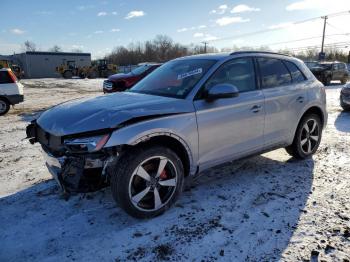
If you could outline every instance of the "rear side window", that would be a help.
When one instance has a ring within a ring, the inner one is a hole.
[[[0,84],[14,83],[13,82],[13,81],[8,72],[9,71],[0,71]]]
[[[303,74],[299,69],[294,63],[288,61],[284,61],[284,62],[286,65],[292,76],[293,83],[298,83],[306,80],[305,76]]]
[[[259,66],[261,75],[262,83],[262,87],[265,88],[272,88],[285,85],[288,85],[292,83],[292,79],[290,74],[286,67],[281,60],[269,58],[259,58],[257,59]]]

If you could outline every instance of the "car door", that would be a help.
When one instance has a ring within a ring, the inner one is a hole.
[[[299,122],[302,110],[308,99],[307,94],[306,85],[302,83],[307,79],[305,77],[295,64],[289,61],[283,61],[279,59],[262,57],[257,59],[261,77],[261,84],[265,98],[265,111],[266,113],[264,131],[265,147],[269,147],[286,143],[292,135],[295,126]]]
[[[194,102],[197,120],[199,139],[199,161],[200,169],[217,164],[221,163],[233,158],[238,157],[252,151],[261,149],[263,145],[264,107],[264,96],[262,91],[258,89],[253,58],[245,57],[247,58],[237,58],[223,64],[208,80],[202,88],[198,97]],[[202,97],[204,93],[212,87],[218,84],[231,84],[236,86],[239,91],[238,97],[218,99],[213,101],[208,101]]]

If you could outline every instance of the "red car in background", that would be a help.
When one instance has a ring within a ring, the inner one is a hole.
[[[162,64],[156,63],[144,63],[134,69],[130,72],[126,74],[122,73],[116,74],[109,76],[108,80],[105,80],[103,84],[103,92],[106,93],[120,92],[130,88],[138,82],[157,68]]]

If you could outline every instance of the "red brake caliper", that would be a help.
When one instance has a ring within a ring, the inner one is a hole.
[[[167,178],[167,174],[165,170],[165,169],[161,172],[160,177],[161,178],[159,179],[164,180]]]

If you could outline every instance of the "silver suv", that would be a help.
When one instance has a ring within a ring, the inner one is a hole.
[[[118,93],[80,100],[74,100],[49,109],[27,127],[27,135],[31,143],[40,142],[47,160],[46,165],[65,193],[95,189],[103,185],[110,184],[113,197],[126,212],[135,217],[152,217],[160,214],[170,207],[179,196],[183,188],[184,180],[220,163],[283,147],[295,158],[304,159],[316,152],[321,140],[322,130],[327,123],[326,98],[324,87],[313,75],[303,62],[290,56],[264,52],[237,52],[228,54],[200,55],[180,58],[167,62],[126,92]]]

